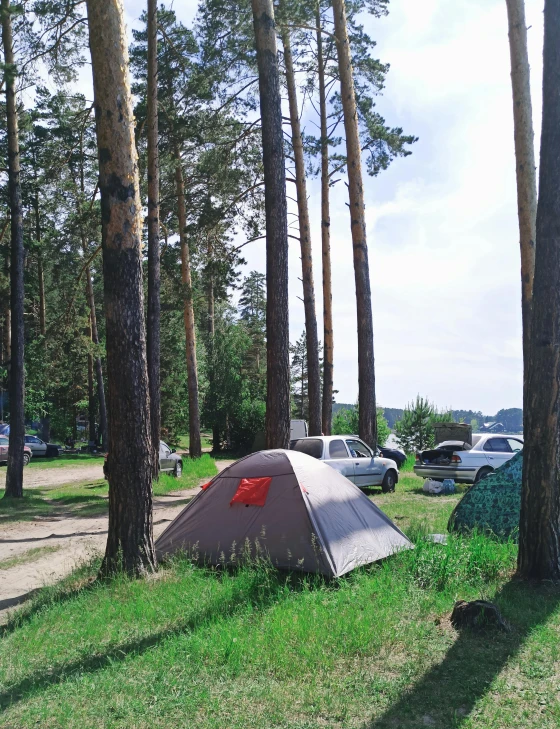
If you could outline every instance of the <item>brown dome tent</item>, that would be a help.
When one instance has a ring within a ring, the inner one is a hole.
[[[278,568],[320,573],[330,576],[340,576],[359,566],[382,559],[401,549],[413,546],[407,538],[389,518],[350,481],[326,464],[300,452],[281,450],[269,450],[251,454],[228,467],[203,488],[160,536],[156,543],[157,557],[161,558],[180,550],[187,550],[205,564],[224,565],[238,562],[241,554],[264,555]]]

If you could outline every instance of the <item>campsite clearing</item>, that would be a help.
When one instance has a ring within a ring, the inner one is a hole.
[[[442,531],[459,496],[433,497],[421,493],[421,480],[403,473],[395,494],[372,497],[414,540],[417,548],[330,582],[320,577],[293,577],[262,568],[221,573],[198,568],[179,558],[166,565],[154,578],[143,581],[120,577],[104,583],[92,582],[98,563],[83,567],[57,586],[40,591],[5,630],[0,645],[0,727],[135,728],[142,729],[187,725],[196,729],[282,727],[294,729],[317,727],[372,729],[416,729],[420,727],[478,729],[523,726],[538,729],[555,729],[560,723],[560,591],[555,588],[535,588],[512,580],[516,549],[512,543],[498,544],[478,535],[471,538],[452,537],[445,547],[422,540],[422,533]],[[456,632],[447,620],[456,599],[494,599],[514,629],[510,634]]]

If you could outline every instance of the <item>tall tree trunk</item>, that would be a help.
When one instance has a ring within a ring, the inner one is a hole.
[[[208,353],[210,362],[209,374],[208,375],[211,392],[214,384],[215,353],[214,352],[215,327],[215,305],[214,286],[213,263],[213,248],[211,235],[208,237],[207,254],[208,264],[210,268],[207,280],[207,328],[209,347]],[[212,437],[213,451],[218,453],[221,449],[221,437],[219,424],[216,419],[212,427]]]
[[[514,133],[516,164],[518,215],[520,234],[522,297],[523,349],[525,367],[524,378],[524,389],[527,381],[526,364],[529,358],[530,322],[535,260],[537,197],[536,173],[530,80],[524,0],[506,0],[508,16],[513,100]]]
[[[157,21],[157,0],[148,0],[147,24],[148,44],[147,108],[148,200],[148,262],[147,347],[148,371],[150,393],[152,440],[154,449],[155,477],[159,475],[159,443],[161,435],[160,353],[160,260],[159,237],[159,181],[158,94]]]
[[[359,409],[359,435],[371,447],[376,448],[377,432],[375,386],[373,328],[367,242],[366,235],[364,194],[362,176],[361,153],[351,57],[347,28],[345,4],[344,0],[333,0],[334,27],[337,44],[338,62],[346,141],[349,195],[357,308],[359,391],[358,399]]]
[[[192,290],[192,283],[190,261],[190,252],[186,234],[186,213],[184,191],[184,182],[179,156],[177,152],[176,181],[179,230],[181,253],[181,260],[182,280],[184,292],[184,317],[189,404],[189,454],[191,458],[198,458],[202,455],[201,448],[199,400],[198,391],[198,375],[196,349],[196,337]]]
[[[87,357],[88,363],[88,423],[89,441],[96,440],[96,403],[94,383],[94,363],[92,354],[88,353]],[[90,342],[92,339],[91,318],[88,319],[88,331]]]
[[[287,210],[280,85],[273,4],[272,0],[252,0],[252,5],[258,64],[265,192],[267,275],[267,393],[266,416],[266,448],[288,448],[290,435],[290,386],[288,288],[288,257]]]
[[[292,145],[294,154],[302,270],[306,335],[308,382],[309,436],[320,435],[322,431],[321,414],[321,393],[319,352],[313,271],[312,253],[303,143],[298,109],[296,85],[289,31],[284,28],[281,34],[284,52],[292,137]]]
[[[99,420],[97,438],[94,429],[90,434],[90,439],[96,439],[106,452],[109,444],[106,401],[105,392],[102,361],[99,349],[99,340],[93,283],[90,266],[86,266],[85,274],[86,284],[86,298],[89,309],[91,340],[95,348],[93,358],[97,387],[97,392],[99,411]],[[78,210],[80,221],[82,249],[86,260],[88,256],[87,238],[84,227],[83,210],[83,202],[85,194],[85,185],[83,161],[83,139],[80,139],[80,190],[81,194],[78,200]]]
[[[530,579],[560,580],[560,402],[558,395],[560,376],[560,288],[558,284],[560,276],[560,98],[557,87],[560,76],[560,0],[546,0],[544,13],[543,102],[536,237],[535,271],[531,322],[524,423],[525,436],[518,569],[521,576]]]
[[[97,322],[93,284],[90,267],[88,266],[85,271],[86,281],[86,295],[90,311],[91,339],[96,351],[93,360],[96,376],[99,411],[98,437],[104,450],[108,449],[109,440],[108,435],[107,412],[102,361],[99,351],[99,338]]]
[[[323,55],[323,41],[322,37],[320,7],[318,3],[316,15],[318,62],[319,100],[321,140],[321,221],[322,257],[323,322],[324,332],[323,367],[322,418],[322,430],[325,435],[330,435],[332,427],[332,410],[334,367],[334,351],[332,301],[332,285],[330,243],[330,195],[329,156],[327,118],[327,106],[325,82],[325,63]]]
[[[5,62],[4,81],[6,92],[6,104],[8,147],[8,178],[11,224],[10,298],[11,320],[11,358],[9,394],[10,398],[10,428],[5,497],[23,497],[23,468],[25,427],[24,412],[24,269],[23,224],[20,173],[19,140],[16,94],[16,69],[13,48],[10,0],[1,0],[0,8],[2,17],[2,36]]]
[[[140,574],[156,569],[153,543],[152,485],[154,449],[152,445],[143,302],[141,253],[142,213],[134,132],[134,120],[128,73],[128,42],[124,22],[123,0],[87,0],[89,35],[92,62],[99,165],[99,187],[101,195],[104,290],[106,321],[110,451],[108,455],[109,487],[109,516],[108,537],[102,572],[108,574],[121,567],[131,574]]]
[[[39,299],[39,330],[42,338],[45,364],[48,362],[48,350],[46,326],[46,304],[45,291],[44,268],[41,247],[41,232],[38,191],[36,188],[34,199],[35,229],[35,235],[38,248],[38,277]],[[50,440],[50,416],[47,411],[41,418],[41,438],[47,442]],[[36,176],[34,181],[37,183]]]

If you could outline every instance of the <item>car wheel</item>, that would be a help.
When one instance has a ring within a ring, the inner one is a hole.
[[[23,465],[26,466],[28,465],[30,461],[30,457],[29,454],[25,453],[24,452],[23,459]]]
[[[476,484],[477,483],[488,475],[493,472],[493,469],[489,467],[487,467],[479,469],[476,475],[474,483]]]
[[[174,471],[174,475],[176,478],[180,478],[182,474],[182,461],[177,461]]]
[[[382,487],[382,492],[387,493],[394,492],[396,484],[396,473],[392,470],[388,470],[383,478]]]

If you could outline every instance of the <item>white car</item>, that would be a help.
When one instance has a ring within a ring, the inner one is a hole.
[[[523,448],[523,437],[518,435],[488,434],[472,436],[472,444],[455,441],[444,441],[434,448],[417,454],[414,471],[419,477],[441,481],[447,478],[453,479],[457,482],[462,483],[472,484],[477,482],[509,460]]]
[[[346,477],[360,488],[365,488],[373,486],[380,486],[385,493],[394,491],[398,478],[398,469],[395,461],[380,456],[355,435],[337,435],[335,436],[314,436],[296,439],[290,442],[290,449],[305,453],[326,463]]]

